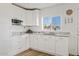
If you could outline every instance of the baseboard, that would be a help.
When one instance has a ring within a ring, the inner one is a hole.
[[[68,55],[62,55],[54,53],[53,53],[46,51],[34,48],[29,48],[35,50],[36,51],[40,51],[48,54],[52,56],[70,56]]]
[[[29,48],[29,49],[24,51],[20,53],[15,55],[16,56],[18,56],[26,51],[28,52],[32,50],[37,51],[35,52],[43,53],[49,56],[54,56],[56,55],[52,55],[48,53],[41,51],[35,49]]]
[[[42,50],[31,48],[29,48],[38,52],[42,52],[48,54],[50,56],[55,56],[55,53],[52,53]]]
[[[20,52],[17,54],[13,56],[19,56],[17,55],[23,52],[31,50],[36,50],[34,51],[45,53],[49,55],[50,56],[63,56],[65,55],[61,55],[54,53],[49,52],[42,50],[34,48],[28,48],[27,50]],[[70,54],[67,56],[74,56],[76,55]]]
[[[21,52],[20,52],[13,56],[16,56],[21,53],[29,50],[31,48],[29,48],[25,50]]]
[[[68,55],[71,56],[76,56],[78,55],[70,54]]]

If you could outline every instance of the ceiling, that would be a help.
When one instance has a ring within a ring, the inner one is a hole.
[[[52,6],[56,5],[58,3],[16,3],[16,4],[21,6],[25,8],[36,8],[41,9]]]

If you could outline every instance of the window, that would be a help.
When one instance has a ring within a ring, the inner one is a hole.
[[[43,30],[48,31],[56,31],[60,30],[61,24],[61,17],[60,16],[56,16],[52,17],[48,16],[50,17],[43,17],[42,26],[43,26]]]
[[[50,17],[44,17],[43,20],[43,29],[47,31],[47,30],[51,30],[50,29],[51,20]]]

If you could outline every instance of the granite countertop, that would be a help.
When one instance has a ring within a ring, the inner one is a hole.
[[[68,32],[35,32],[31,33],[27,33],[29,34],[33,34],[40,35],[38,34],[43,35],[51,35],[59,37],[70,37],[70,33]]]
[[[42,35],[51,35],[59,37],[69,37],[70,35],[70,33],[68,32],[35,32],[31,33],[21,32],[14,32],[13,31],[12,36],[19,35],[31,34]]]

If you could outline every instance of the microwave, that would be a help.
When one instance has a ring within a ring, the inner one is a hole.
[[[11,19],[12,25],[21,25],[23,21],[18,19]]]

